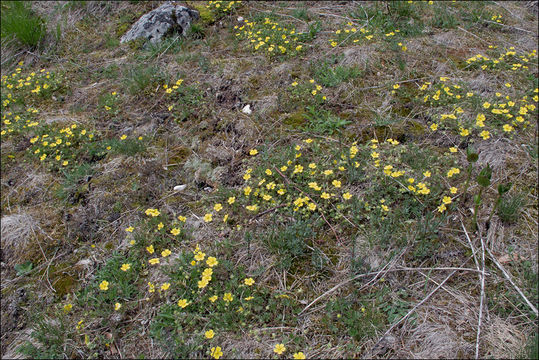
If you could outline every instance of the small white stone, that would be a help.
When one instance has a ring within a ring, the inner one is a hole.
[[[248,115],[250,115],[252,112],[251,108],[250,110],[250,106],[248,103],[247,105],[243,107],[242,112]]]
[[[239,22],[243,22],[244,20],[244,18],[240,16],[240,17],[237,18],[238,23]]]
[[[174,191],[183,191],[186,187],[186,186],[184,183],[183,185],[179,185],[174,187]]]

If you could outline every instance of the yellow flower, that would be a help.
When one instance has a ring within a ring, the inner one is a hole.
[[[488,109],[489,108],[491,104],[488,102],[484,102],[483,104],[483,108]]]
[[[394,86],[393,84],[393,89],[399,89],[400,87],[400,85],[399,84],[395,84]]]
[[[347,192],[342,195],[345,200],[347,200],[351,199],[352,195],[348,192]]]
[[[218,212],[221,210],[222,210],[223,206],[222,208],[222,204],[218,203],[214,205],[214,210]]]
[[[145,214],[149,216],[155,217],[160,215],[160,212],[156,209],[150,209],[152,208],[145,210]]]
[[[307,206],[310,211],[315,211],[316,209],[316,204],[312,203],[309,203]]]
[[[213,272],[212,268],[206,268],[203,272],[202,276],[204,277],[202,278],[206,278],[211,279],[211,277],[213,273]]]
[[[124,265],[123,263],[120,269],[125,272],[131,268],[131,265],[129,263],[125,263]]]
[[[244,188],[244,193],[246,196],[250,196],[248,195],[250,194],[252,190],[250,186],[246,186],[248,187]]]
[[[285,171],[289,168],[287,166],[283,166],[279,169],[283,172]]]
[[[247,181],[248,180],[252,177],[251,176],[250,174],[244,174],[243,179]]]
[[[127,137],[125,134],[120,137],[121,140],[125,140]]]
[[[434,124],[431,124],[430,128],[432,131],[436,131],[438,129],[438,125],[436,123],[432,123]]]
[[[255,283],[254,279],[250,278],[248,278],[244,279],[244,281],[245,285],[250,286],[251,286]]]
[[[168,249],[166,249],[161,252],[162,257],[168,257],[171,253],[172,252]]]
[[[461,128],[460,131],[460,135],[464,137],[469,135],[469,130],[464,128]]]
[[[333,174],[333,170],[326,170],[322,173],[327,176],[328,176]]]
[[[452,194],[456,194],[458,190],[456,187],[452,187],[451,186],[450,191]]]
[[[489,131],[485,130],[483,131],[479,134],[484,140],[486,140],[490,138],[490,134]]]
[[[431,172],[430,171],[426,171],[422,173],[424,174],[423,175],[428,178],[431,176]]]
[[[170,232],[172,235],[176,236],[180,234],[181,230],[177,228],[173,228]]]
[[[66,313],[70,311],[72,308],[72,304],[67,304],[65,305],[64,305],[63,309]]]
[[[204,260],[206,254],[204,252],[198,251],[195,256],[196,257],[194,257],[196,261],[200,261]]]
[[[447,205],[451,203],[452,201],[451,197],[447,196],[444,196],[442,202],[443,200],[443,203]]]
[[[211,222],[212,220],[212,214],[208,213],[206,214],[205,214],[204,218],[203,218],[205,222]]]
[[[509,125],[510,124],[506,124],[503,126],[503,130],[506,132],[510,132],[514,130],[513,126]]]
[[[371,155],[371,156],[373,159],[377,159],[379,156],[380,155],[376,152],[372,152]]]
[[[201,288],[205,288],[208,284],[210,280],[209,278],[202,278],[202,280],[198,281],[198,288],[203,289]]]
[[[335,180],[333,180],[332,183],[333,186],[337,188],[340,188],[341,186],[341,181]]]
[[[154,249],[153,245],[149,245],[151,246],[146,247],[146,250],[151,254],[153,254],[155,250]]]
[[[205,332],[205,336],[207,339],[211,339],[213,338],[215,334],[213,330],[209,329],[211,330],[209,330]]]
[[[151,258],[153,259],[149,259],[149,263],[152,265],[159,264],[160,260],[159,262],[159,258]]]
[[[227,302],[231,302],[233,299],[233,295],[230,293],[225,293],[223,297],[223,300]]]
[[[212,303],[215,302],[218,298],[219,297],[215,295],[209,298],[209,299]]]
[[[122,305],[120,303],[116,302],[114,308],[115,311],[118,311],[121,307]]]
[[[455,153],[459,150],[455,147],[450,147],[449,150],[451,153]]]
[[[182,222],[185,222],[186,221],[186,217],[184,216],[180,216],[182,215],[178,216],[178,220]]]
[[[311,138],[307,138],[309,139],[305,139],[304,142],[309,144],[310,143],[313,141]]]
[[[188,307],[189,303],[186,299],[180,299],[179,301],[178,299],[177,305],[182,308]]]
[[[294,359],[299,360],[306,359],[306,357],[303,352],[296,352],[298,353],[294,353],[293,356]]]
[[[330,195],[328,193],[324,192],[321,194],[321,198],[325,199],[329,199],[330,197]]]
[[[250,205],[246,206],[246,209],[250,211],[256,211],[258,209],[258,205],[254,204],[252,205]]]
[[[229,197],[227,201],[228,203],[228,204],[232,205],[235,201],[235,197]]]
[[[212,267],[217,265],[218,263],[217,259],[214,257],[208,257],[207,261],[206,262],[209,267]]]
[[[219,359],[223,354],[221,350],[221,347],[217,346],[219,347],[212,347],[211,350],[210,355],[215,359]]]
[[[105,280],[103,280],[100,284],[99,286],[100,290],[104,291],[108,290],[109,282]]]
[[[286,350],[286,346],[285,348],[284,344],[276,344],[274,348],[274,352],[278,354],[279,355],[283,354]]]
[[[296,87],[298,84],[295,80],[291,85],[291,86]]]
[[[157,227],[159,231],[160,230],[164,227],[164,224],[161,222],[160,222]]]
[[[253,156],[259,153],[258,152],[256,149],[253,149],[249,151],[249,155]]]
[[[440,204],[442,205],[438,206],[438,211],[441,213],[445,211],[446,209],[446,208],[445,204]]]

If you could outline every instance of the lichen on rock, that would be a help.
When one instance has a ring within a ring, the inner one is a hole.
[[[168,2],[144,15],[132,26],[130,30],[121,37],[121,43],[123,43],[140,38],[148,39],[152,43],[159,42],[163,37],[172,32],[176,32],[182,35],[186,35],[191,23],[199,18],[199,12],[195,10]]]

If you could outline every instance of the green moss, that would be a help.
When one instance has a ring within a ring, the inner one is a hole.
[[[182,147],[177,148],[170,153],[168,162],[171,164],[180,164],[185,162],[185,161],[191,153],[190,149],[182,146]]]
[[[292,128],[295,129],[305,125],[306,121],[305,116],[306,115],[305,111],[301,110],[286,116],[283,121],[283,124]]]
[[[116,34],[119,38],[120,37],[125,34],[128,30],[130,26],[130,24],[126,23],[121,23],[123,24],[119,24],[116,29]]]
[[[211,11],[207,8],[205,4],[197,4],[190,2],[188,4],[189,7],[193,8],[198,11],[200,16],[200,20],[203,25],[208,25],[212,24],[216,21],[215,17]]]
[[[61,298],[70,293],[73,291],[77,283],[75,279],[72,276],[68,275],[62,275],[54,281],[53,286],[56,292],[57,297]]]

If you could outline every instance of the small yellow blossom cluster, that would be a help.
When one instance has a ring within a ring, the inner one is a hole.
[[[112,91],[112,92],[104,94],[100,97],[99,101],[101,106],[104,110],[105,111],[105,115],[117,115],[119,112],[118,102],[119,98],[118,94],[116,91]]]
[[[172,91],[177,91],[180,87],[184,81],[183,79],[178,79],[176,82],[171,85],[165,84],[163,85],[163,89],[165,89],[165,93],[168,94],[170,94],[174,92]],[[171,110],[173,109],[169,109],[169,111]]]
[[[491,17],[491,21],[496,21],[498,23],[502,23],[501,19],[502,17],[502,15],[494,15],[492,16]]]
[[[35,114],[39,114],[38,110],[32,107],[28,107],[25,112],[21,112],[7,111],[3,112],[2,116],[1,131],[1,136],[14,136],[26,132],[39,125],[39,122],[35,118]]]
[[[427,82],[423,83],[419,88],[420,94],[417,96],[423,99],[423,103],[433,107],[456,103],[470,97],[474,96],[473,92],[467,91],[457,84],[448,84],[450,78],[441,76],[443,77],[439,77],[439,81],[434,84]]]
[[[33,137],[29,139],[31,146],[28,150],[32,156],[38,157],[40,161],[48,164],[54,168],[63,168],[71,165],[75,165],[77,159],[75,158],[76,154],[75,149],[86,143],[93,141],[95,136],[93,132],[90,132],[83,128],[79,128],[77,124],[73,124],[57,130],[53,129],[45,133]]]
[[[328,40],[331,46],[335,47],[339,45],[346,45],[351,43],[355,44],[360,42],[360,39],[364,38],[367,40],[373,40],[373,34],[367,29],[363,27],[359,27],[355,26],[353,22],[348,22],[343,28],[335,31],[336,39],[332,38]]]
[[[493,69],[517,71],[522,70],[529,70],[529,65],[537,62],[537,51],[534,49],[533,51],[526,54],[517,54],[517,53],[514,47],[510,47],[508,50],[501,54],[496,58],[490,58],[481,54],[477,54],[467,59],[466,62],[468,64],[467,69],[472,69],[481,68],[482,70]]]
[[[213,217],[223,210],[226,214],[224,220],[228,220],[228,214],[234,215],[234,222],[242,218],[247,219],[263,211],[293,212],[304,217],[318,216],[319,211],[325,212],[335,208],[338,212],[347,213],[351,210],[350,200],[354,197],[347,187],[347,178],[349,169],[359,170],[360,164],[355,159],[359,150],[355,144],[349,150],[349,154],[343,154],[335,159],[323,159],[315,158],[313,149],[319,146],[318,141],[308,138],[297,144],[292,146],[289,159],[284,161],[280,158],[278,163],[271,165],[257,167],[256,170],[250,167],[246,169],[243,175],[244,185],[239,193],[213,205],[213,210],[204,215],[204,221],[209,222],[213,221]]]
[[[530,117],[534,116],[537,109],[536,105],[531,102],[537,102],[538,98],[537,95],[533,96],[530,101],[530,96],[526,95],[519,99],[513,99],[508,95],[505,96],[497,91],[496,96],[497,101],[493,102],[485,101],[481,103],[481,111],[470,116],[464,115],[465,111],[459,106],[455,108],[453,112],[447,113],[443,113],[439,115],[440,122],[433,122],[429,127],[431,131],[436,131],[442,128],[451,129],[455,130],[458,134],[464,138],[474,136],[481,140],[489,140],[496,132],[510,133],[519,128],[527,128],[530,124]],[[505,87],[510,88],[513,86],[509,83],[505,83]],[[537,94],[536,88],[533,93]],[[454,120],[449,123],[448,120]]]
[[[537,108],[535,104],[530,103],[530,97],[526,95],[519,99],[511,99],[509,95],[503,96],[500,92],[496,93],[497,101],[492,103],[487,101],[483,102],[482,107],[486,113],[488,113],[489,120],[493,126],[497,125],[502,127],[503,132],[508,133],[515,131],[515,129],[520,127],[525,128],[530,125],[530,118],[535,117]],[[477,126],[481,128],[484,126],[484,122],[479,120],[484,120],[484,115],[478,115]],[[537,93],[538,89],[533,90],[535,94],[531,100],[537,103],[538,98]],[[506,83],[506,87],[511,87],[511,83]]]
[[[313,79],[299,83],[296,79],[290,84],[291,92],[291,96],[293,100],[303,100],[307,99],[306,102],[310,102],[310,98],[314,98],[315,102],[320,103],[328,99],[324,93],[324,88]]]
[[[49,98],[53,92],[61,88],[62,81],[62,77],[48,71],[42,69],[37,72],[32,72],[28,74],[24,74],[21,67],[24,63],[20,62],[18,68],[10,75],[3,75],[1,79],[1,97],[3,109],[9,107],[11,104],[16,103],[23,105],[31,103],[35,103],[38,99]]]
[[[285,345],[281,343],[279,343],[274,346],[273,351],[275,353],[278,355],[281,355],[285,353],[287,349]],[[304,353],[300,351],[301,352],[298,352],[294,353],[292,357],[297,360],[306,359],[306,357]]]
[[[279,55],[283,56],[287,55],[291,56],[295,56],[303,50],[303,45],[299,41],[295,28],[289,29],[266,17],[263,22],[249,21],[245,19],[243,24],[234,26],[234,30],[239,31],[235,34],[238,38],[247,40],[250,47],[255,51],[262,51],[271,58]]]
[[[10,75],[2,75],[0,95],[2,103],[2,125],[1,136],[14,136],[31,130],[40,123],[36,120],[36,116],[39,112],[35,105],[40,99],[48,98],[61,87],[61,77],[42,69],[36,73],[35,71],[28,74],[24,74],[20,66]],[[24,65],[20,61],[19,66]]]
[[[388,139],[382,143],[375,139],[372,139],[367,147],[370,149],[370,153],[374,168],[381,169],[383,176],[390,178],[398,185],[402,193],[409,193],[415,196],[419,195],[423,202],[426,200],[430,203],[436,199],[432,197],[437,195],[445,189],[450,178],[456,180],[456,175],[460,174],[460,169],[456,167],[450,167],[445,175],[435,169],[444,169],[442,167],[455,162],[451,155],[458,152],[457,147],[451,147],[444,157],[440,159],[440,164],[434,164],[428,169],[421,170],[413,169],[401,160],[401,155],[409,151],[404,145],[400,146],[399,142],[392,139]],[[442,200],[443,207],[439,207],[439,212],[445,211],[447,205],[451,204],[451,198],[447,195],[456,194],[458,190],[454,185],[447,188],[448,193],[444,194]],[[390,212],[390,208],[386,199],[380,199],[380,207],[383,212]]]
[[[229,1],[215,0],[213,1],[209,1],[207,6],[205,7],[207,8],[213,13],[219,15],[224,14],[228,14],[232,12],[241,6],[242,1]]]

